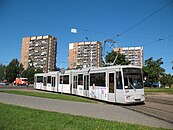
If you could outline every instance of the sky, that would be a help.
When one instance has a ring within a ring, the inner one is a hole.
[[[161,58],[164,63],[162,66],[166,71],[166,73],[173,74],[172,66],[171,62],[173,61],[173,2],[169,4],[168,3],[172,0],[48,0],[0,0],[0,63],[7,65],[12,59],[17,58],[20,62],[22,38],[30,36],[51,35],[58,38],[57,57],[57,67],[68,67],[68,47],[70,42],[88,41],[98,41],[102,42],[107,39],[112,39],[116,42],[115,47],[124,47],[143,46],[144,50],[144,61],[152,56],[154,61]],[[71,33],[71,28],[77,29],[77,33]],[[164,7],[167,3],[168,6]]]

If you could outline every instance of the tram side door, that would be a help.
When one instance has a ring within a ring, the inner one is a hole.
[[[87,74],[88,75],[84,75],[84,96],[89,97],[89,75]]]
[[[109,90],[108,89],[109,92],[108,101],[113,102],[115,102],[116,98],[115,100],[116,96],[115,93],[116,95],[115,90],[115,83],[116,85],[115,78],[115,72],[109,72],[108,75],[108,84],[109,88],[108,86]]]
[[[73,85],[73,89],[72,93],[74,94],[78,94],[77,89],[77,82],[78,76],[77,75],[73,75],[73,83],[72,87]]]

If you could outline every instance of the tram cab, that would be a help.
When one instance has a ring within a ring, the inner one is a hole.
[[[141,70],[140,68],[122,68],[123,77],[124,94],[125,102],[126,104],[131,103],[140,102],[144,102],[145,98],[144,93],[143,79],[142,75]]]

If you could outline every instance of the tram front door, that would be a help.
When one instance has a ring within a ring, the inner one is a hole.
[[[115,72],[109,72],[108,75],[108,79],[109,91],[108,89],[109,93],[108,100],[111,102],[115,102],[116,99],[114,98],[116,97],[115,92],[115,83],[116,85],[115,78]]]

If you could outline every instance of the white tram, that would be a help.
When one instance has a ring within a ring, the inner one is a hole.
[[[91,68],[87,68],[80,70],[67,70],[63,73],[57,71],[53,72],[35,74],[35,79],[34,88],[37,89],[49,91],[59,92],[71,94],[78,95],[90,98],[107,101],[108,102],[112,102],[125,104],[138,103],[143,103],[145,100],[143,82],[142,72],[140,67],[134,66],[109,66],[111,67]]]

